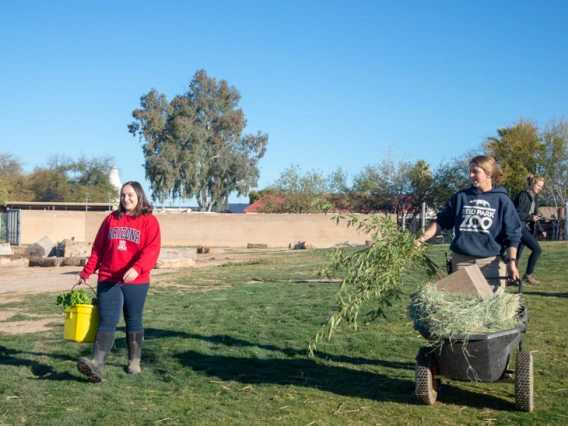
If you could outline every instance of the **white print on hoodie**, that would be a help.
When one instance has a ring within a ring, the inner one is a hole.
[[[462,210],[462,221],[459,228],[461,232],[471,232],[488,233],[488,230],[491,228],[496,209],[492,208],[487,200],[474,199],[470,201],[471,206],[464,206]]]

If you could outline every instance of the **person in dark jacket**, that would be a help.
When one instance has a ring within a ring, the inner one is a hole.
[[[523,277],[523,281],[529,284],[535,285],[539,285],[540,281],[535,278],[534,271],[537,261],[542,252],[541,247],[531,231],[531,227],[534,232],[546,237],[546,233],[539,222],[538,210],[539,208],[539,198],[538,194],[542,191],[544,184],[544,177],[537,175],[529,175],[527,178],[528,189],[520,192],[514,199],[514,204],[520,219],[523,225],[521,240],[518,248],[517,257],[517,263],[521,256],[524,246],[527,246],[531,251],[528,261],[526,271]]]
[[[493,158],[489,156],[476,156],[469,163],[469,177],[472,184],[470,188],[459,191],[450,198],[443,211],[438,214],[436,220],[417,240],[417,246],[433,237],[443,229],[453,229],[455,234],[450,246],[452,253],[452,268],[454,272],[476,263],[483,274],[494,287],[494,291],[502,291],[506,284],[506,280],[490,279],[507,275],[510,281],[516,281],[520,278],[516,267],[517,249],[521,236],[521,222],[513,204],[503,188],[493,188],[494,184],[502,180],[503,174]]]

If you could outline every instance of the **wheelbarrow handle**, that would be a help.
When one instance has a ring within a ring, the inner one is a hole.
[[[522,302],[522,280],[520,279],[518,279],[513,282],[518,286],[519,292],[520,297],[521,295],[521,304]],[[495,277],[485,277],[487,281],[488,280],[507,279],[511,278],[508,276],[497,276]]]

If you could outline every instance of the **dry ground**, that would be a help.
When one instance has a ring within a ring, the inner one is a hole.
[[[24,310],[4,307],[7,303],[23,300],[22,296],[41,293],[58,293],[69,291],[76,282],[76,275],[83,268],[70,266],[50,267],[38,267],[6,266],[0,268],[0,332],[15,334],[33,333],[48,330],[47,324],[63,318],[61,316],[47,317],[43,316],[38,318],[24,321],[9,321],[11,317],[22,313],[27,317],[33,317],[34,315]],[[229,262],[242,262],[258,258],[261,252],[263,257],[270,256],[269,252],[280,252],[286,249],[261,250],[217,249],[214,253],[202,254],[198,255],[195,267],[200,268],[217,266]],[[174,269],[153,269],[152,277],[175,271]],[[167,279],[155,279],[151,284],[169,286]],[[89,279],[89,285],[96,287],[96,274]]]

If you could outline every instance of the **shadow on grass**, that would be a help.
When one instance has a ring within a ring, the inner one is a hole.
[[[267,359],[206,354],[192,350],[179,353],[173,356],[184,366],[224,381],[235,381],[245,384],[262,384],[293,385],[313,388],[343,396],[364,398],[380,401],[388,401],[414,405],[418,404],[414,391],[415,381],[344,366],[326,365],[315,359],[308,358],[305,350],[287,349],[272,345],[260,345],[225,335],[204,336],[190,333],[153,329],[146,329],[146,335],[149,340],[165,337],[176,337],[196,339],[227,346],[256,347],[267,350],[280,352],[290,357],[289,359],[277,358]],[[477,393],[455,386],[447,381],[440,395],[440,402],[482,409],[488,407],[498,410],[511,411],[515,409],[514,404],[504,399],[484,394],[482,389]],[[375,360],[353,357],[332,355],[318,352],[315,357],[336,362],[349,363],[354,365],[371,364],[395,369],[414,370],[414,363]],[[154,358],[153,354],[145,354],[150,358]]]
[[[47,356],[51,358],[57,358],[66,361],[73,360],[75,359],[67,356],[33,352],[27,352],[11,349],[4,346],[0,346],[0,365],[14,366],[21,367],[26,367],[30,369],[33,375],[43,380],[57,380],[61,381],[76,380],[76,377],[68,373],[61,373],[57,372],[50,366],[34,360],[23,358],[26,356],[39,356],[43,357]]]
[[[196,351],[186,351],[175,356],[184,366],[224,381],[234,381],[244,384],[262,384],[291,385],[308,387],[344,396],[415,405],[418,404],[414,391],[415,381],[391,377],[383,374],[335,366],[322,365],[311,359],[271,359],[243,358],[217,355],[209,356]],[[488,408],[505,411],[513,411],[516,407],[509,401],[483,393],[483,389],[478,393],[447,384],[440,395],[439,401],[445,404],[451,404],[481,409]]]
[[[491,389],[487,394],[485,388],[480,387],[478,392],[468,390],[458,387],[450,382],[443,382],[442,388],[438,395],[437,401],[447,405],[466,406],[470,408],[485,409],[489,409],[503,411],[517,411],[514,402],[508,401],[491,395]],[[491,387],[506,386],[510,386],[512,394],[514,391],[514,384],[492,384]]]
[[[416,399],[413,394],[414,386],[414,381],[389,377],[384,375],[341,367],[320,365],[316,361],[308,359],[273,359],[243,358],[219,355],[209,356],[196,351],[185,351],[175,356],[183,366],[190,368],[194,371],[199,371],[224,381],[235,381],[246,384],[263,384],[292,385],[310,387],[340,395],[365,398],[377,400],[386,400],[407,403]]]
[[[523,294],[528,294],[533,295],[547,297],[553,297],[568,298],[568,292],[560,293],[549,293],[534,291],[530,291],[526,293]]]
[[[289,357],[307,356],[307,348],[301,350],[290,348],[282,348],[275,345],[269,345],[257,344],[244,340],[235,338],[228,335],[216,335],[208,336],[171,330],[145,329],[145,340],[168,337],[177,337],[195,339],[231,347],[254,347],[268,351],[279,352]],[[319,351],[315,353],[316,358],[341,363],[349,363],[355,365],[374,365],[397,369],[415,370],[414,363],[406,362],[387,361],[378,359],[371,359],[359,357],[351,357],[347,356],[331,354]]]

